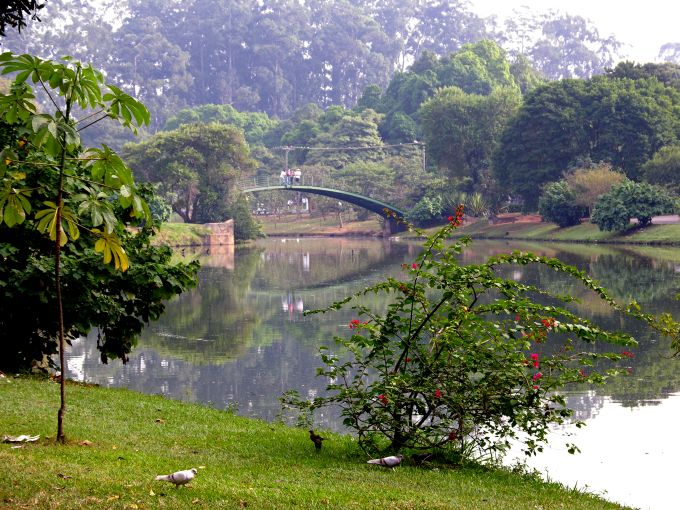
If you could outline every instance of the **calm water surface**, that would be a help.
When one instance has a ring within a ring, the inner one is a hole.
[[[401,263],[412,263],[420,248],[416,244],[366,239],[271,239],[247,248],[194,254],[203,262],[199,287],[168,304],[166,315],[146,329],[127,366],[117,361],[102,366],[92,337],[75,343],[68,356],[68,375],[72,378],[226,408],[236,408],[240,414],[274,420],[280,415],[279,395],[290,388],[313,397],[325,387],[326,381],[315,376],[319,345],[332,345],[333,336],[347,334],[347,323],[355,316],[350,310],[304,317],[303,311],[323,307],[391,274],[398,275]],[[553,272],[526,267],[509,270],[507,277],[543,285],[555,291],[580,296],[579,312],[608,327],[629,329],[640,343],[631,362],[633,373],[604,387],[569,395],[576,417],[589,424],[581,430],[569,426],[558,429],[547,451],[528,462],[554,480],[602,494],[609,499],[645,509],[675,509],[674,474],[680,454],[675,432],[680,413],[680,360],[669,359],[670,345],[647,332],[635,330],[636,325],[612,315],[597,299]],[[560,245],[513,245],[502,242],[476,242],[465,256],[465,261],[478,262],[492,254],[520,248],[555,257],[588,271],[620,299],[635,298],[649,311],[668,311],[680,318],[680,305],[673,298],[680,289],[680,257],[671,250]],[[565,434],[582,449],[582,453],[571,457],[563,447]],[[338,428],[332,415],[318,416],[320,428]]]

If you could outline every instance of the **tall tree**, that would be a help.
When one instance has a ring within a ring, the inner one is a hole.
[[[457,87],[448,87],[437,91],[434,97],[423,104],[420,111],[424,137],[428,152],[439,169],[451,178],[471,178],[474,184],[479,184],[481,180],[481,172],[490,167],[490,160],[507,122],[520,105],[521,97],[518,88],[496,88],[487,96],[466,93]]]
[[[525,102],[508,124],[494,158],[494,172],[502,184],[524,198],[527,210],[535,210],[537,203],[537,189],[545,183],[559,180],[563,172],[585,160],[610,162],[615,168],[621,168],[629,178],[639,178],[641,165],[660,148],[676,139],[678,131],[678,119],[675,112],[680,104],[680,96],[674,88],[665,86],[654,79],[636,80],[596,77],[589,80],[564,80],[541,86],[527,96]]]

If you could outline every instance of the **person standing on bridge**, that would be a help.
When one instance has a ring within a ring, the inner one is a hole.
[[[280,184],[282,185],[286,185],[286,172],[283,168],[280,173]]]
[[[298,168],[297,167],[294,171],[294,180],[295,184],[299,185],[301,181],[301,170]]]

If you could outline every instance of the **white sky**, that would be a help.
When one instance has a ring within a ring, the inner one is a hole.
[[[573,15],[578,15],[590,20],[598,30],[601,37],[612,35],[624,45],[621,50],[622,57],[642,63],[657,61],[659,49],[664,44],[670,42],[680,42],[680,0],[646,0],[633,2],[632,0],[470,0],[472,11],[484,17],[494,14],[501,18],[512,14],[513,9],[527,5],[533,12],[540,13],[553,9]]]

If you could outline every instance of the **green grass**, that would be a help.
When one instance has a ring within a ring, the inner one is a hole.
[[[159,231],[154,237],[153,244],[169,246],[199,246],[204,244],[204,237],[210,234],[210,229],[202,225],[182,223],[163,223]]]
[[[41,441],[13,450],[9,444],[0,444],[0,462],[3,467],[0,495],[0,509],[219,509],[223,508],[288,509],[503,509],[608,509],[623,508],[588,494],[500,470],[438,466],[417,467],[407,462],[393,471],[366,464],[366,458],[350,437],[330,434],[321,451],[315,451],[306,431],[239,417],[227,412],[127,391],[74,384],[67,385],[68,410],[65,421],[68,444],[61,445],[54,442],[58,401],[58,384],[46,380],[0,377],[0,435],[41,434]],[[189,486],[177,489],[166,482],[155,482],[154,475],[197,467],[198,476]]]

